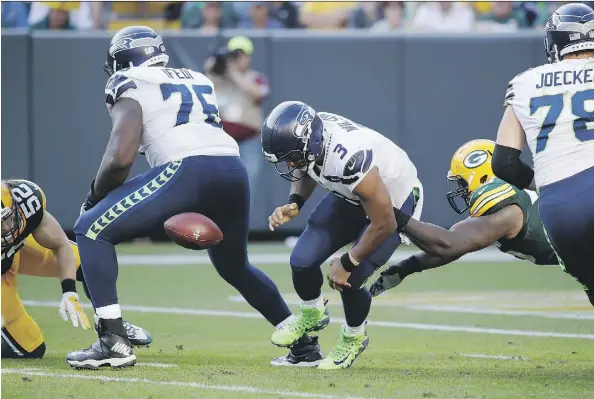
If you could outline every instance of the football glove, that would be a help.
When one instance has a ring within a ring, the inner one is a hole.
[[[89,191],[82,205],[80,210],[80,214],[81,214],[91,209],[96,205],[103,199],[101,198],[95,194],[94,189],[94,183],[95,181],[93,180]]]
[[[383,292],[393,288],[399,285],[403,280],[399,273],[399,268],[397,264],[388,268],[382,272],[380,276],[369,288],[371,295],[375,297],[383,293]]]
[[[69,317],[75,329],[80,324],[83,329],[88,329],[91,325],[79,301],[78,293],[74,292],[63,292],[59,308],[59,312],[61,316],[64,321],[68,321]]]

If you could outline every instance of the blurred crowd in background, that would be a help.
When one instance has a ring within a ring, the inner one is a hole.
[[[352,29],[366,29],[379,32],[401,31],[444,32],[511,32],[523,29],[542,29],[552,11],[564,2],[470,2],[308,2],[298,1],[274,2],[96,2],[2,2],[2,27],[42,29],[76,29],[80,30],[99,29],[117,30],[128,25],[145,25],[158,29],[193,29],[205,32],[215,32],[220,28],[261,29],[320,29],[329,30]]]

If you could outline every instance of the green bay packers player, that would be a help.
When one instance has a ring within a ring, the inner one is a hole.
[[[82,280],[82,273],[78,272],[80,264],[80,259],[77,246],[69,240],[57,221],[46,209],[46,200],[43,191],[34,183],[24,180],[4,180],[2,184],[1,254],[2,258],[1,305],[2,318],[1,347],[2,358],[42,358],[45,352],[45,344],[40,328],[26,311],[17,291],[17,275],[22,274],[43,277],[59,277],[62,287],[62,297],[59,307],[59,313],[65,321],[70,320],[75,328],[81,325],[83,329],[90,328],[90,323],[79,301],[75,283],[76,279]],[[149,344],[152,338],[142,329],[128,323],[128,331],[136,340],[137,345]]]
[[[435,225],[418,221],[397,210],[397,222],[399,227],[423,252],[414,255],[386,269],[370,288],[372,295],[376,296],[387,290],[400,284],[404,278],[413,273],[442,266],[452,262],[466,254],[496,244],[501,251],[539,265],[557,265],[558,261],[554,251],[548,242],[538,211],[538,198],[535,192],[527,190],[521,190],[495,177],[491,165],[495,142],[488,140],[474,140],[465,144],[457,150],[452,159],[448,179],[457,183],[458,188],[447,193],[448,200],[453,209],[460,214],[469,211],[470,216],[447,230]]]

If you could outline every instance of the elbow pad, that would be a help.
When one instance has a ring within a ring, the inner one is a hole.
[[[530,185],[534,177],[534,170],[530,167],[520,160],[521,151],[515,148],[500,145],[496,143],[492,161],[492,168],[495,175],[499,178],[515,186],[520,189],[524,189]]]

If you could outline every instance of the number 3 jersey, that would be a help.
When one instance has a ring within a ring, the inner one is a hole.
[[[105,90],[107,106],[109,113],[118,99],[129,98],[136,100],[142,108],[143,130],[138,151],[145,156],[150,166],[154,167],[190,156],[201,155],[224,155],[239,156],[237,142],[223,130],[218,108],[215,91],[212,82],[201,73],[185,69],[178,69],[150,66],[152,67],[134,67],[114,73],[108,81]]]
[[[12,265],[14,256],[24,245],[26,238],[35,231],[42,221],[46,204],[45,196],[42,190],[35,183],[25,180],[5,180],[2,185],[2,191],[1,196],[3,209],[12,207],[17,214],[16,217],[12,218],[8,222],[14,221],[16,228],[10,241],[5,246],[5,227],[11,228],[13,226],[2,226],[2,246],[1,250],[2,264],[2,276],[8,271]]]
[[[504,103],[506,107],[511,105],[526,135],[527,142],[533,155],[536,185],[540,187],[562,180],[594,166],[594,59],[568,59],[556,63],[543,65],[529,70],[515,77],[509,84]]]
[[[325,153],[322,167],[312,164],[308,170],[308,174],[318,183],[328,190],[354,204],[360,205],[360,199],[352,192],[371,170],[376,167],[391,196],[393,207],[400,208],[415,189],[419,191],[419,198],[413,217],[419,218],[422,207],[422,186],[417,176],[416,168],[404,150],[386,137],[375,131],[336,114],[321,112],[317,114],[323,120]]]

